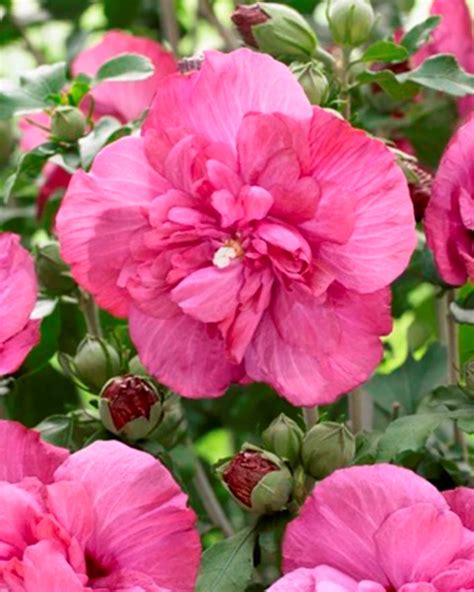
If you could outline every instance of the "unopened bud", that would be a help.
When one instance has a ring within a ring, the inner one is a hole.
[[[317,36],[304,17],[291,7],[275,3],[263,2],[249,6],[239,5],[233,14],[232,19],[244,41],[249,45],[278,58],[299,59],[306,59],[312,56],[317,46]]]
[[[231,494],[246,510],[261,514],[270,514],[284,510],[288,505],[293,487],[293,479],[291,473],[282,461],[275,455],[252,446],[246,445],[243,450],[222,466],[218,470],[224,483]]]
[[[322,479],[329,475],[336,470],[349,464],[355,455],[355,436],[342,424],[331,422],[324,422],[317,425],[310,429],[305,436],[302,447],[302,458],[303,466],[307,474],[318,480]]]
[[[357,47],[368,39],[375,21],[375,15],[370,0],[332,0],[330,6],[328,15],[330,31],[335,42],[341,45],[352,47]]]
[[[36,269],[38,278],[42,287],[50,294],[55,296],[65,294],[72,291],[76,285],[72,278],[68,267],[61,258],[58,242],[49,242],[39,247],[36,258]]]
[[[86,128],[86,119],[83,113],[75,107],[67,106],[63,106],[55,109],[54,113],[51,120],[51,135],[59,139],[68,142],[75,142],[83,136]]]
[[[77,378],[86,386],[95,392],[99,392],[105,383],[112,377],[116,375],[120,372],[120,357],[118,352],[112,346],[102,339],[90,336],[87,336],[79,345],[75,356],[73,362],[74,371]]]
[[[111,432],[125,437],[131,440],[143,439],[150,435],[160,422],[162,417],[162,396],[152,382],[138,376],[126,375],[112,378],[104,386],[100,394],[100,416],[105,427]]]
[[[413,175],[412,180],[409,180],[409,189],[414,209],[416,221],[418,222],[422,221],[423,217],[431,196],[433,181],[433,175],[418,165],[411,163],[407,166],[409,166]]]
[[[173,448],[180,442],[181,442],[186,434],[186,421],[181,403],[180,397],[169,391],[165,396],[162,405],[162,419],[157,428],[152,434],[152,438],[161,444],[165,449],[169,450]]]
[[[316,105],[321,105],[326,101],[329,89],[329,84],[318,63],[314,60],[306,63],[297,62],[292,63],[290,68],[293,73],[302,87],[311,104]]]
[[[269,426],[262,434],[262,437],[265,448],[274,453],[279,457],[288,461],[291,465],[295,465],[299,459],[302,441],[303,441],[304,433],[295,421],[281,413]]]
[[[143,365],[142,364],[138,356],[138,354],[131,359],[130,360],[128,364],[130,374],[132,374],[142,376],[147,376],[149,375],[147,371]]]

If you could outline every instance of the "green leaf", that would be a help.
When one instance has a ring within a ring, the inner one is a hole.
[[[15,171],[5,182],[3,190],[3,198],[5,203],[8,203],[19,182],[26,178],[29,181],[33,181],[38,177],[42,170],[48,159],[56,153],[57,147],[54,143],[45,143],[31,151],[22,155]]]
[[[436,428],[446,419],[446,413],[419,413],[419,414],[402,417],[389,424],[387,429],[380,439],[378,449],[377,460],[386,462],[394,460],[399,455],[409,452],[415,452],[423,449],[426,445],[428,439]]]
[[[409,58],[408,50],[402,46],[390,41],[379,41],[368,47],[361,58],[361,62],[385,62],[389,63],[396,62],[402,62]]]
[[[452,96],[461,97],[474,93],[474,75],[468,74],[459,64],[454,56],[446,54],[440,54],[429,58],[422,63],[419,67],[414,70],[398,75],[397,80],[401,83],[411,82],[436,91],[443,92]]]
[[[38,305],[35,309],[35,318],[40,318],[44,317],[41,324],[41,339],[39,343],[30,353],[23,364],[22,368],[22,372],[27,373],[31,373],[39,370],[46,365],[56,352],[58,348],[58,342],[61,324],[60,317],[60,313],[55,301],[49,301],[47,304],[52,306],[52,309],[44,315],[40,312]],[[43,301],[39,303],[43,306]]]
[[[91,417],[82,411],[76,411],[66,415],[55,415],[48,417],[34,428],[41,433],[42,439],[52,444],[69,449],[73,452],[83,447],[91,438],[97,432],[103,429],[101,423],[97,420]],[[107,437],[105,430],[103,436]]]
[[[383,70],[379,71],[369,71],[363,72],[357,76],[357,81],[361,84],[377,84],[392,98],[396,100],[406,100],[412,98],[419,92],[419,88],[416,84],[409,82],[400,82],[396,75],[390,70]]]
[[[208,548],[203,555],[201,569],[196,588],[196,592],[244,592],[251,579],[253,570],[253,555],[256,538],[255,528],[247,528],[233,536]]]
[[[97,72],[95,78],[96,83],[107,81],[125,81],[142,80],[151,76],[154,72],[154,67],[151,61],[146,57],[138,54],[130,53],[125,53],[104,63]]]
[[[474,308],[465,308],[461,306],[455,302],[452,302],[450,306],[450,310],[457,323],[464,324],[474,325]]]
[[[408,31],[401,40],[401,44],[406,48],[410,55],[414,54],[418,49],[428,41],[432,32],[439,24],[441,20],[441,16],[431,16],[421,23],[417,25]]]
[[[105,16],[107,19],[109,28],[129,28],[140,12],[141,4],[141,0],[135,0],[131,2],[117,2],[117,0],[103,0],[104,12]]]
[[[460,428],[467,433],[474,433],[474,398],[470,392],[457,385],[443,386],[436,389],[430,396],[426,403],[426,408],[440,413],[444,412],[452,419],[457,421]]]
[[[93,130],[86,136],[79,140],[79,149],[83,169],[88,169],[97,153],[105,146],[112,135],[122,127],[122,125],[117,119],[107,116],[100,119],[96,124]]]
[[[0,119],[6,119],[13,116],[30,112],[39,111],[47,107],[55,104],[53,97],[62,90],[66,82],[66,64],[63,62],[54,64],[41,66],[21,76],[19,86],[14,85],[4,86],[0,89]]]
[[[54,18],[58,19],[71,20],[76,19],[87,9],[90,4],[90,0],[40,0],[41,6],[49,12]]]
[[[394,404],[400,404],[400,412],[404,415],[409,415],[415,413],[422,398],[429,393],[444,380],[447,372],[447,353],[445,348],[436,342],[428,350],[419,362],[410,355],[402,366],[390,374],[386,375],[377,374],[366,387],[373,398],[375,406],[388,417],[392,414]]]

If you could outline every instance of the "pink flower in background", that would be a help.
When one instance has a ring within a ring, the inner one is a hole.
[[[462,285],[469,278],[474,281],[474,116],[467,123],[461,127],[452,139],[441,161],[434,183],[432,196],[425,214],[425,229],[429,246],[433,251],[439,272],[445,282],[452,285]]]
[[[273,592],[471,592],[474,588],[474,533],[471,529],[472,521],[463,523],[472,504],[474,492],[470,490],[456,490],[447,494],[448,502],[435,487],[411,471],[398,467],[380,464],[372,466],[354,467],[338,471],[318,484],[306,501],[298,517],[290,523],[285,534],[283,546],[283,569],[286,576],[269,589]]]
[[[230,54],[208,52],[200,72],[168,77],[159,88],[141,137],[127,137],[105,148],[97,157],[90,174],[76,173],[58,215],[57,228],[63,255],[78,282],[95,296],[101,306],[117,316],[129,317],[131,336],[146,367],[160,381],[188,397],[220,396],[233,381],[265,381],[296,405],[327,403],[367,379],[383,355],[379,337],[391,330],[389,285],[405,268],[415,245],[414,216],[405,178],[384,145],[318,107],[313,109],[289,69],[270,57],[241,49]]]
[[[466,0],[434,0],[431,7],[431,15],[438,15],[442,17],[441,22],[433,33],[431,41],[420,50],[414,57],[414,64],[419,65],[426,59],[437,54],[453,54],[461,65],[467,72],[474,73],[474,48],[473,25],[471,14]],[[471,95],[458,100],[458,107],[460,115],[464,117],[470,114],[474,107],[474,97]]]
[[[149,107],[160,81],[170,73],[176,72],[177,66],[173,56],[162,48],[160,44],[150,39],[133,36],[123,32],[114,31],[106,33],[100,43],[80,53],[72,64],[73,77],[82,72],[93,77],[103,63],[123,53],[137,53],[148,57],[153,63],[155,70],[154,74],[145,80],[125,82],[118,81],[103,83],[95,88],[91,93],[95,100],[94,114],[97,118],[104,115],[114,116],[123,123],[136,119]],[[21,119],[19,125],[21,131],[20,148],[28,152],[48,140],[48,133],[29,123],[28,119],[47,127],[49,126],[49,117],[44,113],[37,113]],[[57,165],[49,163],[43,170],[44,183],[42,184],[38,198],[38,212],[40,216],[48,198],[57,190],[67,188],[71,175]],[[89,108],[87,103],[83,109]]]
[[[30,351],[39,342],[39,321],[29,319],[36,303],[37,293],[37,284],[33,261],[30,255],[20,244],[20,237],[11,233],[0,233],[0,377],[14,372],[19,368]]]
[[[172,592],[189,592],[193,590],[200,559],[200,545],[193,512],[187,508],[187,499],[166,469],[152,457],[118,442],[97,442],[70,456],[67,450],[41,442],[38,434],[14,422],[0,421],[0,589],[12,592]]]
[[[114,116],[124,123],[139,117],[150,104],[163,78],[177,71],[177,65],[173,55],[163,49],[159,43],[150,39],[135,36],[119,31],[112,31],[105,34],[100,43],[80,53],[74,61],[72,71],[74,76],[83,73],[94,76],[101,65],[107,61],[123,53],[136,53],[148,57],[154,65],[155,71],[153,75],[145,80],[124,82],[118,81],[106,82],[95,87],[91,93],[95,100],[94,113],[98,116],[107,115]]]

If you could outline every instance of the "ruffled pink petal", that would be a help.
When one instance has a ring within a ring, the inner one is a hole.
[[[177,303],[183,312],[199,322],[210,323],[222,321],[234,312],[238,305],[238,296],[243,279],[243,265],[237,261],[222,270],[214,266],[203,268],[189,275],[174,288],[171,293],[172,300]]]
[[[143,233],[148,227],[146,208],[150,202],[168,188],[167,182],[152,169],[145,156],[142,138],[127,137],[109,145],[96,157],[90,173],[77,172],[73,177],[56,219],[56,229],[64,260],[71,265],[73,275],[79,284],[95,296],[99,305],[118,316],[127,316],[130,298],[125,287],[119,285],[119,277],[124,267],[130,262],[134,237]]]
[[[321,185],[322,192],[327,183],[331,192],[335,193],[335,186],[339,186],[344,197],[351,200],[349,209],[353,211],[353,228],[350,238],[343,244],[328,242],[322,243],[319,257],[335,274],[337,279],[346,287],[364,293],[369,293],[386,286],[404,271],[416,245],[415,222],[413,208],[404,174],[395,163],[393,155],[380,141],[371,139],[362,131],[353,129],[348,123],[319,108],[314,108],[310,137],[312,161],[312,175]],[[334,208],[331,213],[339,220],[339,208]]]
[[[338,571],[326,566],[321,566],[314,569],[298,569],[283,577],[268,589],[268,592],[358,592],[359,588],[354,580]],[[374,589],[374,592],[384,592],[384,589],[378,590]]]
[[[419,583],[412,583],[406,584],[401,587],[398,592],[437,592],[437,588],[430,583],[423,582]]]
[[[69,452],[65,449],[54,446],[40,440],[39,433],[26,428],[17,422],[0,420],[0,457],[2,461],[0,465],[0,480],[15,483],[20,481],[27,477],[36,477],[45,484],[52,483],[55,470],[68,458]]]
[[[94,532],[87,544],[87,552],[97,566],[110,575],[121,570],[132,570],[149,577],[156,585],[178,592],[192,592],[200,560],[200,545],[198,533],[194,526],[196,518],[193,512],[187,508],[187,499],[166,469],[155,458],[117,442],[97,442],[71,456],[56,472],[55,480],[68,480],[81,483],[91,498],[95,513],[95,523]]]
[[[398,510],[419,503],[428,503],[441,512],[449,509],[442,495],[430,483],[408,470],[395,466],[381,464],[372,466],[353,467],[338,471],[318,484],[304,504],[299,516],[288,525],[283,544],[283,566],[285,574],[300,567],[312,567],[324,564],[330,565],[357,580],[373,580],[387,587],[389,582],[380,564],[374,539],[375,534],[390,515]]]
[[[172,590],[159,586],[149,577],[141,573],[130,570],[123,570],[107,577],[94,581],[94,590],[97,592],[105,591],[103,592],[172,592]]]
[[[66,559],[53,542],[44,540],[34,545],[30,546],[26,549],[23,557],[24,585],[25,592],[92,592],[91,588],[84,586],[81,578],[77,575],[69,564]]]
[[[463,222],[460,203],[461,195],[466,202],[469,198],[474,201],[474,172],[472,166],[472,160],[474,156],[474,118],[471,118],[464,126],[460,128],[451,141],[442,159],[435,179],[431,198],[426,211],[424,224],[429,247],[433,250],[438,269],[442,277],[448,284],[457,285],[465,284],[470,269],[465,258],[473,255],[474,242],[472,237],[472,233]],[[465,203],[464,209],[468,210]]]
[[[133,305],[130,312],[130,334],[143,364],[153,376],[173,390],[186,397],[195,398],[217,397],[223,394],[232,382],[239,382],[243,372],[240,365],[231,364],[226,360],[224,342],[217,328],[212,325],[206,325],[183,314],[164,319],[155,318],[145,314]]]
[[[96,103],[95,113],[100,114],[113,115],[125,122],[138,118],[150,104],[163,78],[169,74],[176,72],[177,67],[174,57],[162,48],[160,44],[150,39],[130,35],[120,31],[111,31],[106,34],[100,43],[89,49],[80,53],[72,65],[73,75],[83,73],[94,76],[101,65],[107,61],[123,53],[136,53],[149,58],[154,65],[155,71],[152,76],[141,81],[131,81],[125,82],[119,81],[102,83],[93,89],[92,94]]]
[[[29,321],[24,329],[3,343],[0,343],[0,377],[9,374],[14,373],[22,364],[31,350],[39,343],[40,337],[40,321]]]
[[[443,494],[453,512],[457,514],[466,528],[470,530],[474,531],[474,489],[464,487],[460,487],[453,490],[443,492]]]
[[[398,588],[404,584],[412,582],[429,582],[452,561],[461,545],[463,533],[463,528],[460,519],[452,512],[439,509],[431,503],[419,503],[396,511],[389,516],[375,534],[375,542],[380,565],[391,583]]]
[[[382,291],[369,295],[362,295],[344,290],[341,286],[333,285],[326,296],[317,298],[296,288],[288,292],[283,286],[274,291],[273,301],[265,314],[245,355],[246,372],[253,380],[266,382],[295,405],[309,406],[333,402],[340,395],[365,382],[380,361],[383,352],[379,337],[389,332],[391,327],[390,308],[390,295],[388,291]]]
[[[227,54],[211,51],[205,52],[205,58],[200,71],[187,75],[177,75],[169,78],[160,85],[143,130],[183,128],[215,142],[220,142],[233,146],[243,117],[249,112],[270,113],[276,112],[299,119],[307,119],[311,117],[311,107],[300,86],[285,66],[268,56],[245,49],[240,49]],[[283,89],[279,93],[276,89]]]
[[[37,284],[33,260],[30,254],[20,245],[20,236],[10,233],[0,233],[0,344],[23,330],[35,305],[37,296]]]
[[[433,583],[435,587],[435,592],[441,590],[444,592],[472,592],[474,589],[474,552],[471,556],[472,559],[462,559],[454,561],[448,568],[444,570],[433,579]]]

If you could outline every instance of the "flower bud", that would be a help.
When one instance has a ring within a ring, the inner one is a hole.
[[[58,243],[53,241],[44,244],[38,248],[36,259],[36,272],[41,285],[48,293],[55,296],[65,294],[72,291],[75,287],[75,283],[71,276],[68,267],[61,258]]]
[[[269,426],[262,434],[262,437],[265,448],[274,453],[279,457],[288,461],[291,465],[295,465],[299,459],[302,441],[303,441],[304,433],[295,421],[281,413]]]
[[[264,2],[249,6],[239,5],[233,14],[232,19],[244,41],[249,45],[275,57],[283,57],[293,59],[306,59],[312,56],[317,46],[317,38],[315,33],[308,23],[296,10],[282,4]]]
[[[152,433],[152,438],[157,441],[165,448],[169,450],[173,448],[183,439],[186,434],[187,429],[186,422],[181,403],[180,397],[171,392],[166,392],[162,406],[162,419],[156,430]]]
[[[77,378],[86,386],[95,392],[99,392],[108,379],[116,375],[120,372],[120,357],[118,352],[109,344],[102,339],[90,336],[87,336],[79,345],[73,361],[74,372]]]
[[[152,382],[142,377],[130,375],[113,377],[104,386],[100,394],[100,414],[102,422],[106,428],[113,433],[126,437],[131,440],[143,439],[150,435],[160,422],[162,417],[162,396]]]
[[[292,63],[290,68],[293,73],[302,87],[311,104],[316,105],[320,105],[326,101],[329,89],[329,84],[327,79],[321,70],[317,62],[313,60],[313,61],[305,63],[297,62]]]
[[[147,371],[143,365],[142,364],[138,356],[138,354],[131,359],[130,360],[128,364],[130,374],[132,374],[142,376],[147,376],[149,375]]]
[[[413,175],[412,180],[409,179],[409,188],[410,194],[414,208],[416,221],[418,222],[422,221],[426,209],[431,196],[433,181],[433,175],[421,167],[413,163],[409,163],[408,165]]]
[[[75,107],[67,106],[63,106],[55,109],[51,122],[51,135],[67,142],[74,142],[83,136],[86,128],[86,119],[83,113]]]
[[[370,0],[332,0],[329,10],[328,17],[330,30],[334,40],[337,44],[353,47],[357,47],[368,39],[375,21],[375,15]]]
[[[269,514],[284,510],[289,502],[293,486],[293,479],[291,473],[282,461],[275,455],[246,444],[243,450],[222,466],[218,470],[226,487],[239,504],[247,510],[260,514]]]
[[[355,436],[342,424],[331,422],[325,422],[316,425],[307,432],[304,439],[302,447],[302,458],[303,466],[307,474],[318,480],[323,479],[337,469],[346,466],[353,458],[355,454]]]

